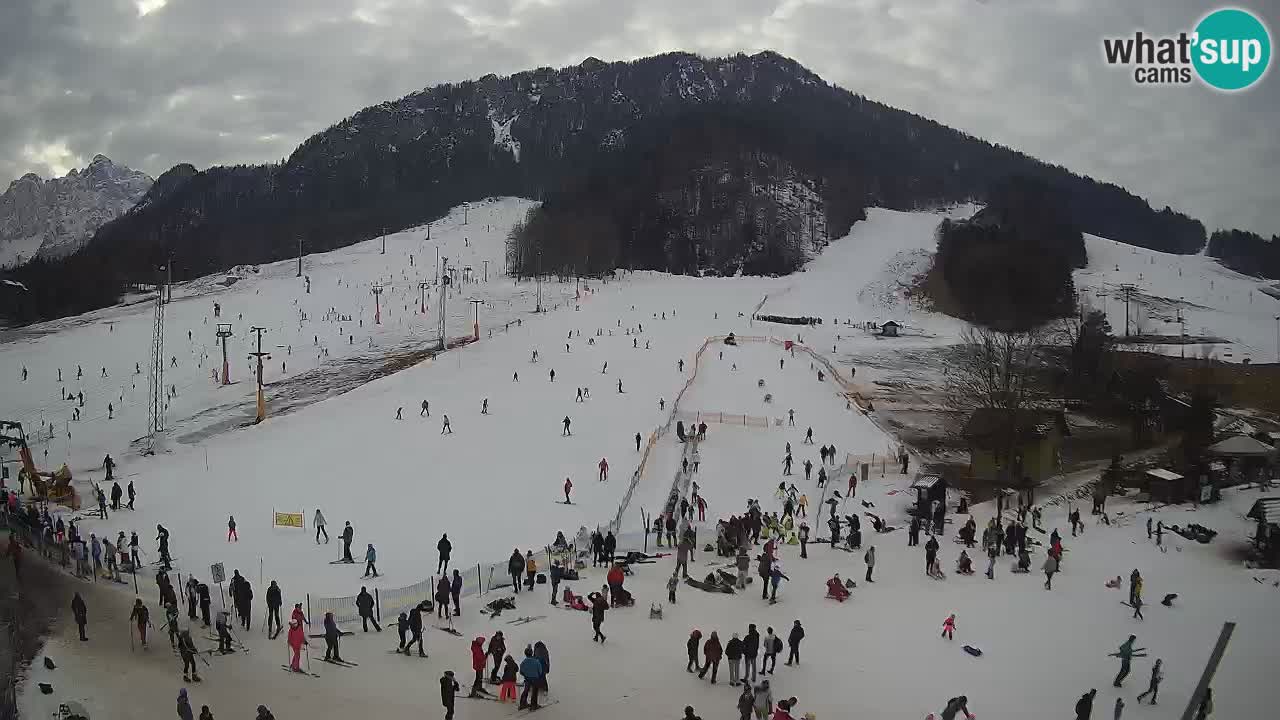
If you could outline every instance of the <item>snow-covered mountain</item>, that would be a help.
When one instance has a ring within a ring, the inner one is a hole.
[[[65,177],[46,180],[31,172],[14,181],[0,198],[0,267],[21,265],[36,257],[58,257],[77,251],[99,227],[128,210],[141,199],[152,185],[153,179],[144,173],[115,163],[99,153],[83,170],[72,169]]]

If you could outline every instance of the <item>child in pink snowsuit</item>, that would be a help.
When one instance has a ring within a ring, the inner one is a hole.
[[[942,636],[947,638],[949,640],[953,639],[953,635],[955,628],[955,614],[951,613],[945,620],[942,627]]]
[[[301,623],[296,619],[291,619],[290,626],[287,637],[287,643],[292,652],[292,656],[290,664],[290,669],[295,672],[301,672],[300,661],[300,654],[302,646],[306,644],[305,633]]]

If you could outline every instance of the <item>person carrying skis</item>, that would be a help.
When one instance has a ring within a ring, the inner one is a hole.
[[[287,635],[287,644],[291,651],[290,669],[295,672],[302,672],[300,661],[301,648],[305,645],[309,645],[306,639],[305,631],[300,621],[295,619],[291,619],[290,624],[290,629]]]
[[[326,520],[320,509],[317,508],[314,515],[313,524],[316,528],[315,539],[316,544],[319,544],[321,535],[323,534],[327,545],[330,539],[326,527]]]
[[[369,623],[372,622],[377,632],[381,632],[381,629],[374,615],[374,600],[371,594],[367,590],[366,585],[362,587],[356,598],[355,603],[358,610],[358,614],[362,621],[363,631],[367,633]]]
[[[437,573],[447,570],[449,562],[452,546],[451,542],[447,539],[447,534],[442,534],[442,538],[438,541],[437,546],[439,557]]]
[[[184,628],[178,634],[177,649],[183,664],[183,680],[200,682],[201,679],[197,672],[196,659],[197,652],[190,634],[189,630]]]
[[[1140,652],[1147,648],[1133,648],[1137,636],[1131,634],[1125,642],[1120,645],[1116,653],[1110,655],[1114,657],[1118,657],[1121,661],[1121,667],[1119,672],[1113,682],[1113,687],[1121,687],[1123,681],[1127,676],[1131,669],[1131,660],[1135,657],[1146,657]]]
[[[267,618],[267,631],[269,636],[273,638],[277,636],[282,629],[280,613],[280,609],[282,605],[282,594],[276,580],[272,580],[266,592]],[[273,623],[275,632],[273,633]]]
[[[361,577],[369,577],[371,574],[374,578],[378,577],[376,566],[376,551],[373,545],[369,543],[365,554],[366,568],[364,575]]]

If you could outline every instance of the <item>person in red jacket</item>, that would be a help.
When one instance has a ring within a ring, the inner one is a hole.
[[[608,585],[610,600],[610,604],[615,606],[619,605],[622,598],[622,591],[624,580],[624,574],[621,564],[614,564],[607,573],[606,580]]]
[[[771,720],[795,720],[789,711],[791,708],[791,701],[787,699],[777,701],[778,702]]]
[[[602,458],[598,465],[599,471],[599,481],[606,481],[608,478],[608,470],[609,466],[606,459],[602,457]]]
[[[304,626],[309,624],[303,612],[301,603],[296,603],[291,614],[291,622],[296,621]]]
[[[290,669],[295,672],[302,672],[300,664],[300,653],[303,645],[309,645],[306,640],[305,632],[302,622],[295,618],[290,621],[290,629],[287,635],[287,643],[291,651]]]
[[[570,497],[570,493],[572,489],[573,485],[570,478],[566,477],[564,485],[565,504],[572,504]]]
[[[485,647],[485,637],[477,636],[471,643],[472,666],[475,673],[475,678],[468,697],[477,697],[488,694],[483,685],[483,675],[487,665],[488,654]]]

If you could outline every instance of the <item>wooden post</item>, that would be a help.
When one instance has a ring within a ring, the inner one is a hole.
[[[1192,720],[1192,719],[1214,676],[1236,626],[1236,622],[1225,622],[1205,668],[1181,716],[1181,720]]]

